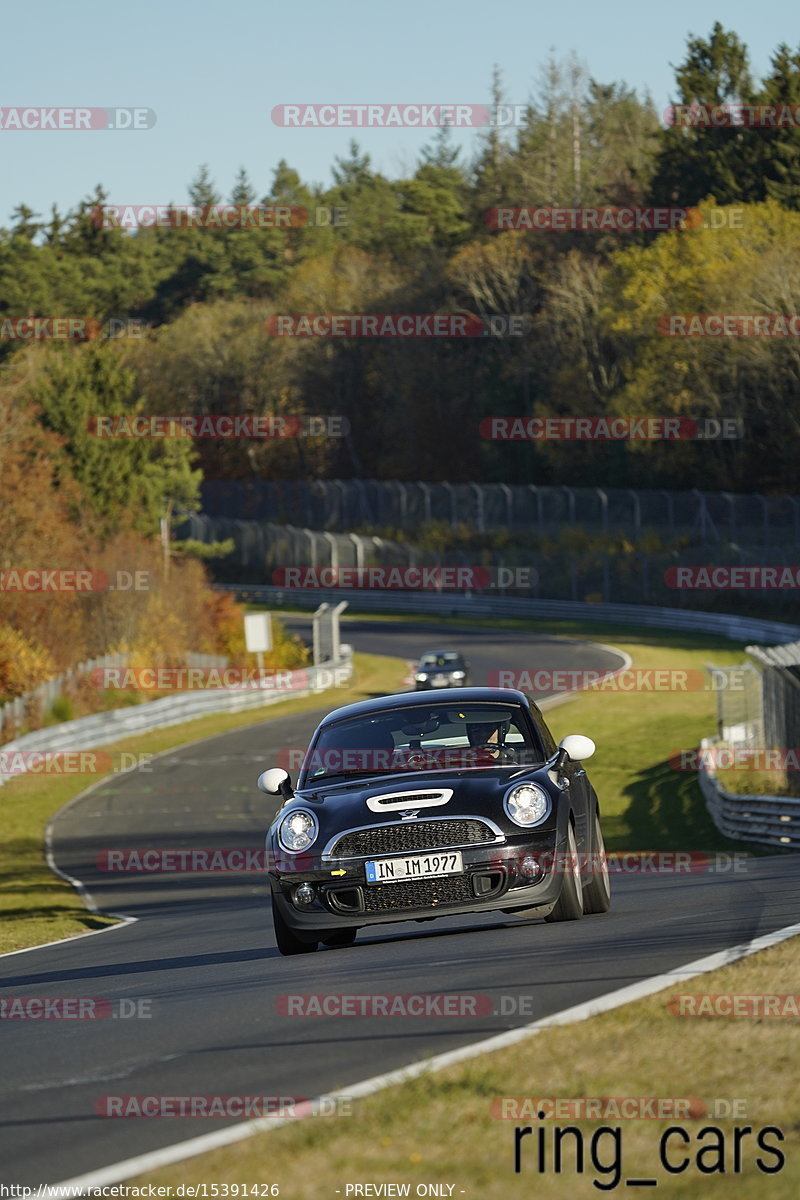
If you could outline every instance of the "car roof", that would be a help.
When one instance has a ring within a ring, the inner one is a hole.
[[[325,716],[320,723],[320,728],[339,720],[362,715],[366,716],[403,707],[417,707],[430,708],[432,704],[445,702],[451,706],[469,702],[488,702],[520,705],[527,708],[531,707],[530,698],[523,692],[513,689],[485,687],[464,687],[448,689],[446,696],[437,695],[435,701],[429,691],[398,693],[350,704],[334,710]]]

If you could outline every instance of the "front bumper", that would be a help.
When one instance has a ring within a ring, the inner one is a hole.
[[[380,883],[367,883],[365,867],[366,858],[304,862],[304,869],[295,871],[269,870],[272,903],[277,905],[286,923],[299,936],[319,931],[479,912],[543,909],[543,916],[557,900],[561,889],[561,875],[556,869],[556,830],[496,845],[458,847],[463,855],[464,872],[432,878],[416,878]],[[294,895],[300,883],[312,884],[315,899],[309,904],[298,904]],[[542,860],[542,869],[533,876],[522,865],[529,855]],[[564,850],[563,839],[559,838],[558,850]]]

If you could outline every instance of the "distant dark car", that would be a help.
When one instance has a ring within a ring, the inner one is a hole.
[[[408,692],[349,705],[329,713],[314,732],[293,790],[287,772],[275,767],[258,777],[261,791],[284,798],[267,836],[268,872],[277,945],[285,956],[316,950],[320,942],[333,947],[351,945],[359,928],[383,923],[489,911],[537,916],[556,922],[608,910],[610,893],[597,796],[580,763],[595,751],[592,740],[571,734],[557,747],[537,706],[524,693],[511,689],[463,688],[442,697]]]
[[[440,688],[468,686],[470,682],[469,671],[470,665],[459,652],[450,650],[427,652],[420,659],[414,674],[415,690],[426,690]]]

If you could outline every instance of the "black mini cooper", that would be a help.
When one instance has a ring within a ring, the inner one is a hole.
[[[261,791],[284,798],[267,836],[267,859],[277,946],[284,955],[312,952],[319,946],[351,946],[359,927],[488,911],[543,917],[551,921],[572,920],[609,909],[610,891],[597,796],[580,762],[594,753],[594,742],[580,735],[569,735],[557,746],[537,706],[522,691],[476,687],[449,690],[446,696],[407,692],[345,706],[329,713],[315,730],[293,789],[287,771],[275,767],[258,777]]]

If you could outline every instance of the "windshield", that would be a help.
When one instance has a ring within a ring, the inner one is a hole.
[[[431,653],[423,655],[420,661],[420,668],[434,668],[432,667],[447,668],[458,667],[463,665],[463,660],[461,655],[456,652],[444,652],[439,654]]]
[[[301,772],[302,785],[324,780],[342,779],[407,770],[411,771],[474,768],[544,763],[546,756],[540,741],[518,705],[473,703],[457,706],[439,703],[397,709],[337,722],[325,727],[307,753]]]

